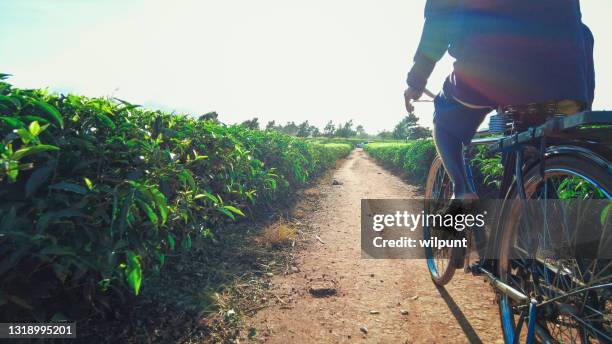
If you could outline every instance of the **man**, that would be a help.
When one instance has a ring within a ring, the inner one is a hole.
[[[408,87],[405,93],[406,108],[410,113],[413,109],[411,102],[420,98],[436,62],[447,52],[456,59],[453,71],[444,83],[442,90],[434,100],[434,138],[438,152],[454,185],[454,199],[478,199],[467,179],[462,152],[462,145],[469,143],[486,114],[499,106],[519,106],[529,104],[554,104],[554,112],[570,114],[590,108],[594,96],[593,37],[588,28],[582,23],[579,0],[427,0],[425,8],[425,22],[420,43],[414,58],[414,64],[407,78]]]

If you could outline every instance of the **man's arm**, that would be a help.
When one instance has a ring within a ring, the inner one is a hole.
[[[408,74],[407,82],[410,87],[420,91],[424,90],[427,81],[433,70],[435,65],[442,57],[446,51],[449,45],[449,23],[456,8],[457,0],[427,0],[425,8],[425,21],[419,45],[416,53],[414,57],[414,62],[413,66]]]

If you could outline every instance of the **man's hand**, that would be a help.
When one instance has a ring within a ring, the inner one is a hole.
[[[414,112],[414,106],[412,105],[412,101],[414,100],[418,100],[422,95],[424,90],[423,89],[419,89],[412,87],[408,87],[405,91],[404,93],[406,110],[407,110],[409,114]]]

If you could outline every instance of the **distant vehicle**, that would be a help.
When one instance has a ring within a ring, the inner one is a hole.
[[[365,141],[358,143],[356,146],[359,148],[363,148],[363,146],[369,143],[371,143],[374,141]]]

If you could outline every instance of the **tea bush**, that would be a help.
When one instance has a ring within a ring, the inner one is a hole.
[[[137,295],[142,287],[143,274],[153,272],[160,273],[168,257],[191,249],[194,241],[214,237],[227,223],[283,200],[350,152],[351,146],[339,144],[326,145],[311,143],[273,131],[260,131],[156,111],[145,110],[122,100],[50,94],[43,90],[19,89],[0,79],[0,316],[2,320],[31,320],[44,321],[66,317],[72,319],[92,311],[104,312],[114,300],[125,297],[127,290]]]
[[[436,154],[435,146],[432,140],[419,140],[406,143],[401,142],[391,143],[373,143],[367,144],[364,148],[371,156],[391,167],[400,169],[408,173],[408,178],[417,184],[424,185],[426,181],[430,166]],[[488,153],[486,146],[476,146],[471,148],[468,152],[471,158],[470,161],[474,179],[479,193],[489,196],[496,196],[496,190],[500,187],[503,170],[500,154],[494,154]]]
[[[378,143],[371,143],[364,146],[364,150],[376,159],[392,167],[397,168],[407,173],[410,180],[418,184],[424,184],[426,180],[430,165],[435,156],[435,147],[432,140],[415,140],[417,141],[406,142]]]

